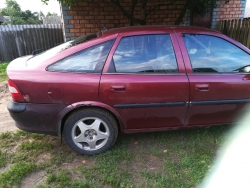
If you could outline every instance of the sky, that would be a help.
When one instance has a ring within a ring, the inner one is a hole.
[[[46,5],[39,0],[16,0],[16,1],[20,6],[22,11],[29,10],[32,12],[38,12],[42,11],[45,15],[49,12],[54,13],[54,12],[60,15],[60,8],[59,4],[57,0],[49,0],[48,5]],[[0,0],[0,8],[2,8],[6,7],[5,2],[5,0]]]

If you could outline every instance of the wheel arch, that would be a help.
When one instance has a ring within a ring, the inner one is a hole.
[[[72,104],[72,108],[69,108],[66,113],[64,113],[58,121],[57,126],[57,134],[61,141],[62,134],[64,127],[65,122],[70,115],[80,110],[91,108],[98,108],[109,112],[115,119],[117,122],[118,128],[122,133],[125,129],[125,125],[122,118],[118,112],[113,108],[108,105],[104,104],[104,103],[92,101],[87,101],[89,102],[80,102]]]

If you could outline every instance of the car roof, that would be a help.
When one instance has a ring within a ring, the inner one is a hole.
[[[173,29],[176,31],[182,32],[183,31],[188,32],[186,31],[205,32],[209,32],[207,31],[213,32],[217,32],[217,33],[219,32],[211,29],[199,27],[189,26],[178,26],[174,25],[170,26],[162,25],[148,25],[146,26],[131,26],[127,27],[115,28],[107,30],[101,32],[103,36],[106,36],[116,34],[129,33],[133,32],[148,31],[156,31],[168,29],[172,28]]]

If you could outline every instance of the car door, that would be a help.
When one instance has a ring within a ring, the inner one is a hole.
[[[219,33],[198,33],[185,31],[187,32],[178,33],[179,41],[181,47],[187,70],[187,74],[190,81],[190,102],[185,125],[199,125],[224,124],[235,122],[242,109],[250,102],[250,60],[249,50],[237,42]]]
[[[127,131],[131,131],[153,129],[157,130],[171,127],[182,126],[184,121],[187,110],[187,104],[189,97],[189,85],[184,66],[177,41],[172,29],[165,30],[152,33],[146,32],[133,33],[133,35],[124,33],[119,35],[110,53],[101,78],[99,95],[100,101],[113,107],[121,115]]]

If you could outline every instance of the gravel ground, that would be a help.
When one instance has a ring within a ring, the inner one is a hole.
[[[0,133],[8,131],[15,131],[19,128],[16,128],[15,123],[12,118],[11,118],[7,109],[7,104],[11,97],[9,93],[8,88],[7,81],[3,81],[5,82],[0,82]]]

